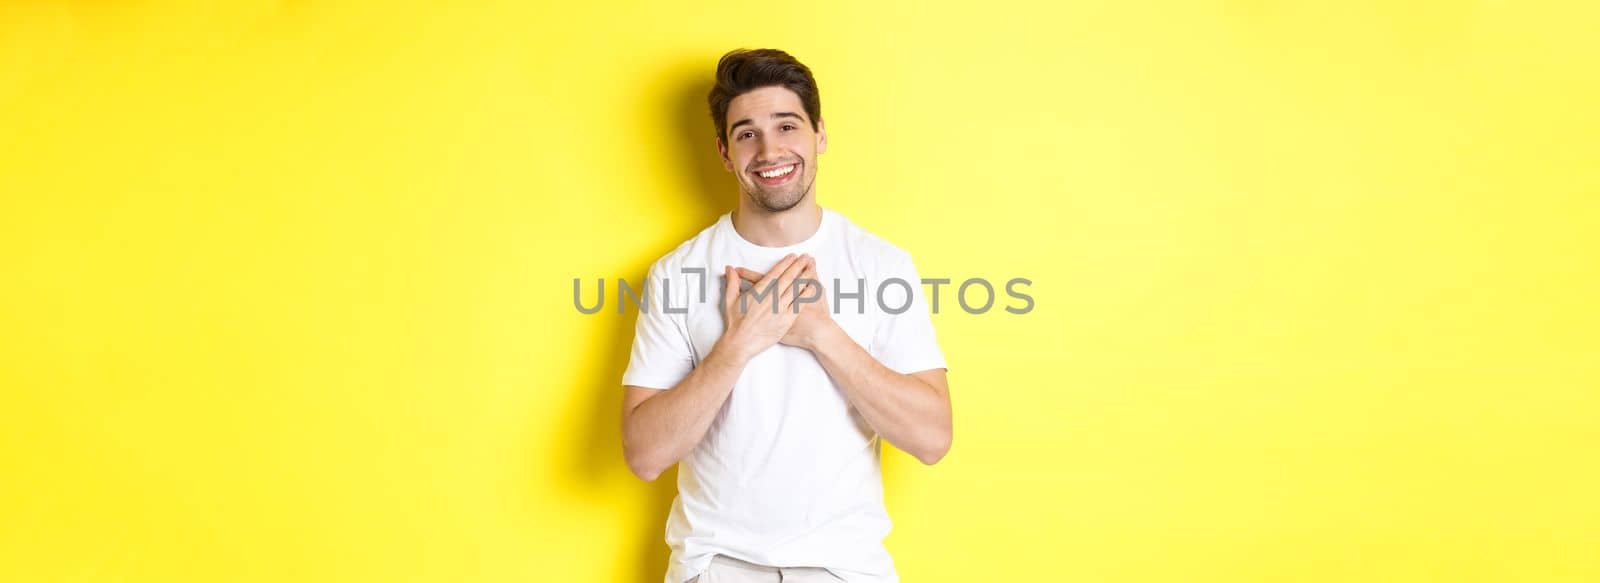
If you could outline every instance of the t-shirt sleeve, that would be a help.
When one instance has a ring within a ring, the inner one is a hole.
[[[885,287],[880,308],[886,310],[885,317],[876,330],[871,351],[885,367],[903,374],[948,367],[937,340],[928,305],[918,272],[908,254],[900,252],[890,259],[882,277]],[[899,310],[903,305],[908,307],[898,314],[888,313],[889,309]],[[890,282],[890,277],[902,281],[907,285]],[[909,307],[906,301],[906,291],[909,287],[910,295]]]
[[[694,369],[694,360],[689,338],[680,314],[670,314],[666,312],[661,291],[663,282],[660,263],[651,267],[645,281],[650,297],[647,306],[641,306],[637,319],[629,364],[622,378],[622,384],[655,389],[670,389],[676,385]]]

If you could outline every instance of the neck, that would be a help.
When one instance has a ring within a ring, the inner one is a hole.
[[[814,200],[807,200],[798,205],[783,212],[769,212],[742,201],[732,214],[732,223],[737,233],[747,241],[763,247],[782,247],[792,245],[808,239],[817,232],[821,225],[822,209]]]

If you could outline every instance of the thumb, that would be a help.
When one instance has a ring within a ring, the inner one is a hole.
[[[725,307],[731,306],[738,296],[739,292],[739,278],[733,271],[731,266],[725,265],[724,272],[724,294],[723,303]]]

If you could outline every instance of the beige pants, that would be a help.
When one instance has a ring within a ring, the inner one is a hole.
[[[844,580],[819,567],[771,567],[748,562],[721,555],[714,555],[713,560],[706,570],[688,583],[837,583]]]

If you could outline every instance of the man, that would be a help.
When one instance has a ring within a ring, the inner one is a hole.
[[[951,411],[945,367],[911,256],[816,203],[817,156],[828,146],[816,84],[809,68],[780,50],[730,52],[720,60],[709,100],[723,166],[738,179],[742,193],[736,209],[650,266],[628,369],[624,372],[623,441],[627,465],[647,482],[679,462],[678,490],[665,531],[671,554],[665,582],[823,581],[892,582],[899,579],[882,541],[892,527],[883,503],[879,436],[929,465],[941,460],[952,443]],[[706,293],[708,280],[720,286],[722,297]]]

